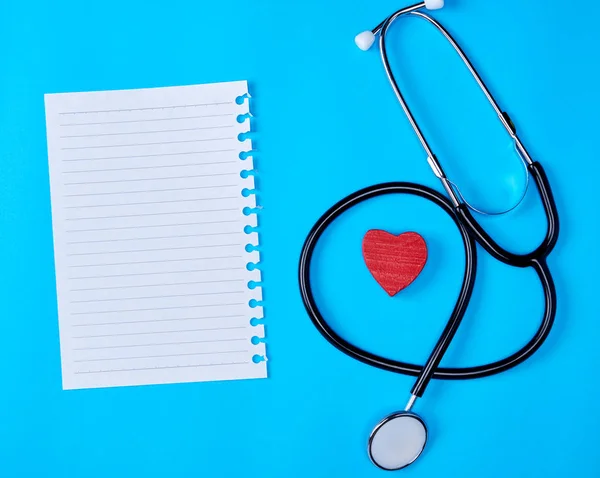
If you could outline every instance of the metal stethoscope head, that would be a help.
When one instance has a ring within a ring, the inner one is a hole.
[[[372,431],[368,441],[368,453],[372,462],[381,469],[389,471],[395,471],[406,467],[412,463],[420,456],[426,445],[428,432],[424,420],[418,415],[410,411],[417,397],[412,395],[404,411],[395,412],[381,420]]]
[[[528,189],[530,176],[528,167],[533,162],[517,135],[516,130],[510,118],[506,112],[501,111],[497,103],[460,47],[445,28],[438,22],[428,15],[419,11],[420,9],[435,10],[443,8],[445,0],[426,0],[420,3],[400,9],[388,17],[373,29],[359,33],[355,38],[356,45],[363,51],[369,50],[379,34],[379,41],[381,57],[388,79],[414,131],[422,145],[427,155],[427,161],[436,177],[440,180],[446,192],[455,206],[463,204],[475,212],[486,215],[499,215],[507,213],[515,209],[524,199]],[[451,181],[445,174],[443,168],[430,147],[407,104],[400,90],[388,60],[385,39],[387,30],[396,19],[405,14],[410,14],[425,19],[439,30],[454,48],[496,112],[501,122],[514,142],[515,149],[524,167],[525,179],[522,193],[516,202],[511,206],[500,211],[485,211],[472,205],[464,196],[455,182]]]

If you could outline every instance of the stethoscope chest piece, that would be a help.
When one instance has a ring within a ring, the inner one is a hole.
[[[383,419],[373,430],[368,441],[368,451],[370,459],[375,465],[384,470],[391,471],[399,470],[406,467],[415,461],[421,454],[424,449],[427,439],[427,428],[423,420],[414,413],[404,411],[392,414]]]

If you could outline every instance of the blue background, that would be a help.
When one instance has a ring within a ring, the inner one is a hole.
[[[413,379],[370,368],[341,354],[325,342],[309,322],[300,300],[296,279],[297,261],[306,232],[329,205],[356,189],[381,181],[408,180],[439,187],[383,73],[376,48],[364,54],[353,46],[353,35],[374,25],[401,5],[391,0],[361,2],[305,0],[301,2],[233,1],[106,2],[2,0],[0,7],[0,467],[1,477],[369,477],[386,476],[369,463],[364,447],[371,427],[383,416],[404,406]],[[137,387],[63,392],[61,384],[43,99],[43,93],[176,85],[249,79],[255,117],[261,234],[270,379],[264,380]],[[476,381],[434,382],[416,408],[429,424],[431,440],[421,460],[397,475],[412,477],[600,477],[600,385],[596,370],[600,362],[597,284],[598,179],[597,126],[600,34],[594,20],[600,13],[600,3],[570,13],[559,0],[448,1],[448,8],[434,14],[456,36],[501,104],[511,115],[531,156],[543,162],[554,190],[562,222],[559,242],[549,261],[558,291],[557,323],[546,344],[532,359],[508,373]],[[461,278],[463,259],[460,240],[450,220],[431,205],[407,198],[387,197],[364,204],[340,218],[318,245],[313,280],[320,306],[342,335],[380,354],[422,362],[452,309]],[[504,208],[518,197],[524,175],[507,137],[483,97],[443,38],[421,19],[401,19],[389,34],[390,54],[402,87],[447,173],[475,203],[488,208]],[[444,363],[464,366],[500,358],[522,346],[536,329],[543,309],[541,289],[533,271],[510,269],[481,252],[478,279],[470,308]],[[371,278],[362,261],[360,243],[369,228],[419,231],[429,243],[430,257],[425,270],[412,286],[391,300]],[[522,207],[507,217],[483,221],[501,243],[519,251],[534,247],[544,234],[545,223],[534,187]]]

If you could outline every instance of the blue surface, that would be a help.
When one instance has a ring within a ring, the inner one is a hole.
[[[399,5],[396,1],[205,2],[175,0],[155,6],[142,0],[91,2],[57,0],[53,2],[4,0],[0,4],[0,304],[0,477],[33,477],[369,477],[386,476],[369,463],[364,449],[370,429],[382,416],[404,406],[413,379],[369,368],[339,353],[316,334],[301,305],[296,279],[297,258],[306,233],[325,208],[355,189],[381,181],[409,180],[439,187],[385,79],[376,50],[362,54],[352,44],[355,33],[373,26]],[[43,93],[189,84],[237,79],[249,79],[256,118],[262,237],[270,379],[265,380],[140,387],[62,392],[61,385],[43,101]],[[558,290],[557,324],[546,345],[530,361],[507,373],[473,382],[434,382],[416,408],[429,424],[431,440],[423,457],[398,477],[600,477],[600,387],[596,369],[600,364],[597,282],[598,178],[597,126],[600,35],[594,21],[600,14],[600,3],[590,3],[584,11],[569,13],[558,0],[450,1],[448,8],[435,14],[459,40],[502,106],[509,111],[533,157],[542,160],[553,187],[562,221],[559,243],[549,262]],[[343,216],[322,240],[316,258],[314,279],[320,305],[343,334],[363,346],[393,357],[423,361],[451,310],[461,277],[460,241],[449,219],[430,205],[403,197],[374,200]],[[418,19],[402,20],[390,34],[390,49],[407,96],[447,173],[461,185],[465,194],[485,207],[502,208],[518,196],[522,172],[500,125],[462,66],[434,30]],[[496,359],[519,348],[535,331],[542,311],[541,290],[532,271],[507,268],[480,253],[479,275],[472,305],[444,362],[461,366]],[[421,231],[430,246],[430,260],[422,276],[405,292],[390,300],[368,275],[360,255],[361,237],[368,228]],[[508,217],[484,222],[504,244],[521,251],[538,243],[545,226],[534,190],[524,205]]]

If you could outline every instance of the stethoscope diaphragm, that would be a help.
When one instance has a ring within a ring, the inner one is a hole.
[[[382,470],[393,471],[402,469],[414,462],[421,454],[424,449],[427,439],[427,429],[423,420],[414,413],[404,411],[392,414],[383,419],[373,430],[368,441],[368,451],[371,461]]]

